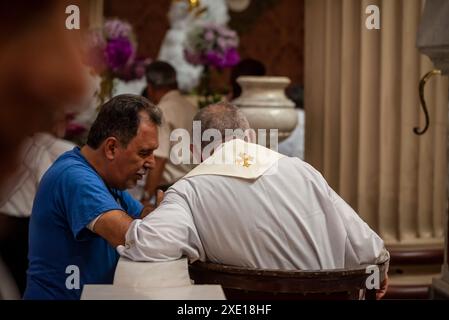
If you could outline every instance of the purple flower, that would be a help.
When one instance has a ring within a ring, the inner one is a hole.
[[[222,32],[222,35],[228,37],[232,38],[236,38],[237,36],[236,32],[232,30],[226,29]]]
[[[136,58],[136,54],[137,46],[134,40],[134,36],[131,24],[115,19],[105,21],[103,28],[91,31],[88,36],[85,48],[84,62],[89,66],[100,76],[105,79],[108,78],[112,81],[115,77],[127,81],[142,78],[145,73],[146,64],[149,64],[149,59]]]
[[[194,65],[198,65],[202,63],[201,58],[198,54],[191,51],[192,50],[185,49],[184,52],[184,54],[186,61]]]
[[[221,69],[222,68],[225,66],[223,56],[215,51],[211,51],[207,52],[204,58],[204,64],[214,66]]]
[[[204,36],[204,38],[206,41],[210,41],[214,40],[215,36],[214,38],[214,32],[210,30],[206,32]]]
[[[87,45],[90,47],[98,47],[103,49],[106,45],[106,40],[105,40],[101,31],[102,30],[93,30],[92,32],[88,34],[87,39]]]
[[[235,65],[240,61],[240,57],[237,50],[234,48],[229,48],[225,55],[226,67],[231,67]]]
[[[203,64],[201,65],[212,66],[221,69],[235,65],[240,59],[237,51],[238,41],[238,37],[236,33],[223,25],[218,25],[211,23],[205,23],[207,24],[198,25],[189,32],[185,45],[184,54],[186,61],[194,65]]]
[[[146,67],[151,63],[151,59],[147,59],[149,58],[145,59],[136,59],[134,63],[133,69],[135,78],[139,79],[145,76]]]
[[[74,137],[78,136],[84,133],[87,129],[86,127],[82,125],[72,121],[71,121],[66,125],[66,129],[65,136],[66,134],[67,138]]]
[[[217,25],[213,24],[215,23],[210,22],[206,22],[202,24],[202,27],[206,30],[217,30]]]
[[[108,41],[105,51],[105,56],[107,65],[115,72],[121,68],[125,67],[134,53],[134,49],[132,43],[128,39],[124,38],[119,38]]]
[[[104,31],[107,39],[127,38],[131,35],[132,29],[131,25],[118,19],[110,19],[112,20],[107,20],[104,25]]]
[[[240,56],[235,48],[229,48],[226,52],[222,53],[217,51],[212,50],[207,52],[202,58],[202,64],[213,66],[219,69],[222,69],[227,67],[231,67],[237,64],[240,60]]]
[[[231,38],[227,39],[227,47],[232,47],[236,48],[238,45],[238,39],[236,38]]]
[[[221,25],[215,25],[217,26],[213,26],[214,30],[215,30],[220,34],[224,35],[227,31],[228,30],[225,26]]]
[[[136,79],[140,79],[145,75],[146,67],[151,63],[151,59],[149,58],[137,58],[129,61],[126,65],[116,72],[116,76],[120,79],[126,81],[130,81]]]
[[[93,31],[89,33],[86,39],[85,52],[85,63],[93,68],[96,73],[100,74],[107,68],[106,64],[104,60],[104,50],[106,46],[106,42],[101,32],[99,31]]]
[[[218,46],[221,50],[225,50],[228,46],[228,41],[225,39],[221,37],[219,38],[218,38],[217,42]]]

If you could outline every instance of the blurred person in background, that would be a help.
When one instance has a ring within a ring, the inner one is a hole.
[[[27,256],[28,250],[28,225],[34,199],[38,186],[43,175],[52,164],[61,154],[74,148],[74,144],[61,138],[65,135],[66,119],[64,112],[58,112],[54,118],[54,125],[52,133],[40,132],[26,138],[21,147],[19,159],[20,164],[14,174],[8,178],[0,189],[0,225],[8,227],[1,232],[0,243],[0,254],[3,258],[4,262],[12,274],[21,294],[24,292],[26,281],[26,272],[28,264]]]
[[[66,7],[71,4],[76,4],[81,1],[62,1],[50,0],[34,1],[16,0],[16,1],[0,1],[0,148],[2,152],[0,159],[0,186],[14,173],[19,163],[19,156],[22,144],[26,138],[37,132],[45,132],[51,130],[54,112],[60,111],[66,106],[77,105],[85,90],[84,77],[81,55],[80,35],[77,30],[66,30],[65,23],[67,16],[65,12]],[[17,291],[13,289],[11,277],[0,256],[0,299],[8,299],[19,298]],[[0,227],[0,238],[12,230],[12,226],[7,223],[2,223]]]
[[[296,127],[288,138],[280,143],[279,142],[278,151],[280,153],[286,155],[290,157],[297,157],[304,160],[305,138],[305,124],[304,97],[304,89],[302,85],[297,84],[293,84],[286,88],[285,92],[287,97],[295,103],[295,109],[297,113],[298,121]]]
[[[185,129],[192,137],[192,124],[193,118],[197,111],[197,107],[185,98],[182,95],[178,88],[177,76],[176,71],[172,65],[163,61],[155,61],[147,67],[146,72],[147,87],[146,88],[146,97],[161,109],[163,116],[162,124],[159,130],[159,146],[155,153],[155,168],[150,172],[145,180],[145,185],[138,184],[131,192],[134,197],[144,203],[148,202],[152,197],[156,195],[156,190],[160,189],[164,191],[170,186],[195,167],[191,164],[186,164],[182,163],[183,154],[171,153],[172,148],[178,141],[171,141],[170,136],[173,131],[177,129]]]
[[[250,58],[246,58],[241,60],[238,64],[233,67],[231,71],[230,80],[231,92],[229,93],[228,100],[231,101],[237,98],[241,95],[242,91],[240,86],[236,80],[241,76],[262,76],[266,75],[266,69],[264,65],[261,61],[254,59]]]
[[[0,110],[0,144],[2,151],[2,155],[0,163],[0,183],[11,173],[16,165],[20,145],[26,137],[34,133],[51,130],[54,112],[62,109],[66,106],[77,104],[85,89],[83,69],[81,57],[80,33],[75,30],[67,30],[65,26],[67,1],[46,0],[40,1],[19,1],[0,1],[0,99],[2,106]]]

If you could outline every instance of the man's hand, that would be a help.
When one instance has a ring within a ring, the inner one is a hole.
[[[386,272],[385,277],[380,286],[380,288],[376,293],[376,300],[382,299],[386,293],[388,288],[388,275]]]
[[[148,173],[145,188],[146,192],[150,198],[151,198],[155,193],[157,197],[157,187],[161,184],[163,171],[164,171],[167,160],[166,158],[163,158],[155,156],[155,164],[153,168]]]
[[[155,209],[157,208],[162,201],[164,197],[164,192],[161,190],[157,190],[156,197],[156,205],[154,206],[151,204],[149,204],[145,205],[142,211],[141,216],[140,218],[142,219],[145,217]]]

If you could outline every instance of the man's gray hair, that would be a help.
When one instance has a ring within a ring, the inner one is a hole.
[[[211,129],[218,130],[221,134],[223,140],[226,136],[226,132],[233,131],[240,130],[244,133],[250,129],[250,125],[246,117],[242,111],[231,103],[225,102],[221,102],[207,106],[201,110],[194,116],[194,121],[201,121],[201,135],[203,136],[204,131]]]

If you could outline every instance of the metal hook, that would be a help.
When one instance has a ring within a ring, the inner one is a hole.
[[[428,130],[429,126],[429,116],[426,104],[424,97],[424,87],[427,81],[434,75],[441,75],[441,71],[436,69],[434,69],[425,74],[419,83],[419,92],[420,102],[422,106],[425,117],[425,125],[424,127],[421,131],[418,126],[413,128],[413,132],[417,135],[421,135],[425,133]]]

